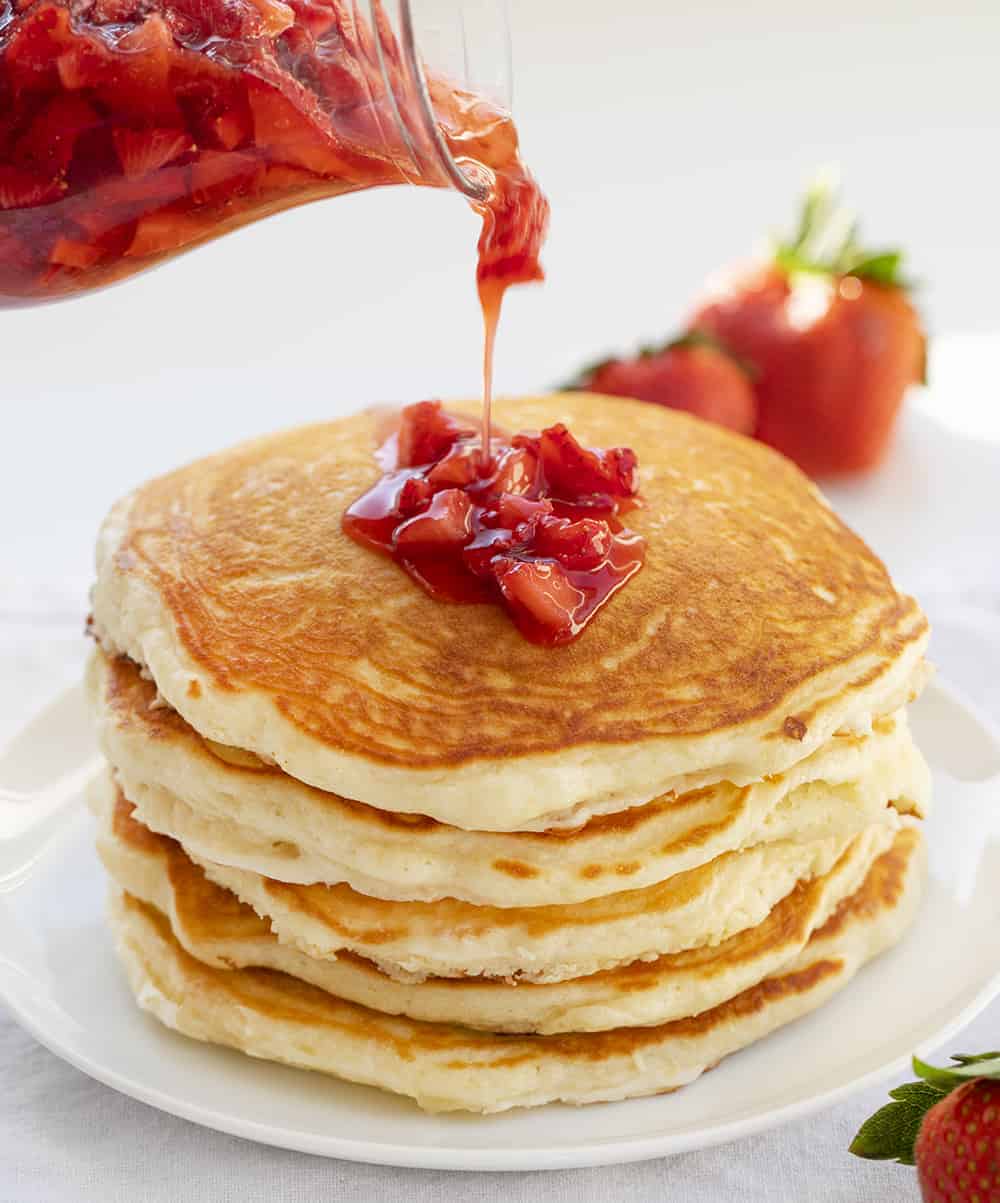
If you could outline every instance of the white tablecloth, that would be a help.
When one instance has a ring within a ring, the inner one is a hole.
[[[129,1203],[173,1200],[287,1203],[405,1198],[410,1203],[441,1200],[553,1200],[683,1199],[687,1203],[741,1203],[752,1200],[916,1200],[914,1173],[901,1167],[862,1163],[845,1152],[857,1125],[885,1098],[884,1088],[870,1091],[815,1117],[730,1146],[646,1164],[545,1174],[451,1174],[350,1165],[253,1145],[157,1112],[92,1081],[36,1044],[0,1010],[0,1203]],[[892,461],[873,482],[835,492],[834,501],[883,554],[902,582],[921,596],[937,623],[935,656],[950,678],[1000,723],[1000,506],[1000,445],[962,432],[990,416],[973,405],[964,416],[951,404],[945,426],[913,408]],[[85,605],[79,581],[59,576],[58,540],[42,529],[21,546],[38,548],[34,558],[24,556],[0,596],[0,741],[33,709],[78,674],[85,650],[80,635]],[[1000,1004],[995,1004],[960,1038],[961,1052],[996,1046],[1000,1040]]]

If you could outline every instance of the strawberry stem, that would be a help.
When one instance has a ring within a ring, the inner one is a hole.
[[[820,178],[811,185],[804,196],[796,229],[791,239],[776,241],[773,254],[775,263],[783,270],[791,274],[804,272],[837,276],[850,275],[880,286],[906,289],[911,286],[902,273],[903,253],[896,249],[869,250],[862,246],[858,222],[855,215],[841,205],[834,187],[828,179]]]
[[[914,1147],[920,1126],[927,1111],[955,1089],[970,1081],[980,1078],[1000,1079],[1000,1051],[974,1055],[959,1054],[952,1057],[954,1065],[942,1068],[933,1067],[916,1057],[912,1059],[913,1070],[920,1080],[900,1086],[890,1091],[891,1102],[882,1107],[863,1124],[849,1147],[849,1151],[862,1158],[878,1160],[895,1160],[902,1164],[914,1165]]]

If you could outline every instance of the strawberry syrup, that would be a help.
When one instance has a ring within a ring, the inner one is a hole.
[[[478,246],[477,287],[484,320],[484,369],[481,443],[484,469],[488,464],[491,441],[491,418],[493,359],[496,334],[504,294],[511,285],[543,280],[539,257],[548,226],[548,204],[533,178],[524,166],[517,151],[516,131],[503,131],[507,138],[514,134],[507,157],[493,174],[493,184],[487,202],[475,206],[484,219]]]
[[[642,537],[624,527],[621,517],[639,503],[636,456],[625,447],[602,451],[583,447],[560,423],[537,434],[504,435],[494,431],[487,457],[473,424],[443,411],[440,402],[424,401],[403,409],[399,427],[377,453],[385,474],[344,513],[343,530],[358,543],[389,556],[431,596],[449,602],[493,602],[506,610],[523,636],[536,643],[559,646],[576,638],[599,610],[642,566],[646,546]]]
[[[490,450],[492,436],[491,423],[494,351],[502,301],[502,291],[492,289],[480,290],[480,300],[484,322],[483,387],[481,425],[481,465],[484,473],[488,470],[490,463]]]
[[[484,320],[483,393],[480,430],[443,411],[439,402],[424,401],[404,408],[398,428],[376,455],[385,473],[344,515],[343,529],[354,540],[391,558],[434,599],[451,602],[496,604],[505,610],[525,639],[553,647],[576,639],[599,610],[641,569],[646,551],[643,538],[623,525],[620,517],[639,503],[636,455],[625,447],[604,451],[583,447],[561,423],[536,434],[501,435],[491,425],[493,361],[497,328],[505,291],[513,285],[543,279],[538,257],[548,224],[548,204],[519,158],[514,128],[508,122],[496,125],[479,146],[488,150],[490,167],[476,161],[474,175],[491,181],[485,200],[474,205],[484,220],[478,246],[477,287]]]

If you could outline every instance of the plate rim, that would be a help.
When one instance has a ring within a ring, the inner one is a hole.
[[[250,1119],[191,1100],[108,1066],[49,1029],[30,1010],[28,997],[0,982],[0,999],[18,1024],[46,1049],[96,1081],[140,1102],[203,1127],[273,1147],[360,1163],[417,1169],[506,1172],[583,1168],[640,1162],[716,1146],[749,1137],[819,1112],[861,1091],[879,1085],[908,1068],[911,1056],[902,1054],[816,1094],[721,1123],[685,1131],[547,1148],[514,1149],[412,1144],[308,1133],[293,1127]],[[912,1051],[926,1057],[975,1019],[1000,993],[1000,963],[964,1006]],[[940,689],[969,719],[984,728],[1000,749],[1000,734],[990,720],[946,679],[937,678],[930,688]],[[20,729],[6,746],[10,748],[32,722],[37,722],[80,689],[78,683],[61,691]],[[70,807],[78,810],[72,829],[63,831],[68,841],[85,819],[79,800]]]

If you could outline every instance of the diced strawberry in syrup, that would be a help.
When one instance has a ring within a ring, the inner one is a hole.
[[[55,63],[62,87],[70,93],[98,84],[105,65],[103,58],[90,45],[81,45],[65,51],[56,58]]]
[[[582,446],[563,424],[559,423],[544,430],[538,438],[536,445],[547,480],[554,495],[569,502],[603,494],[618,498],[634,497],[638,487],[637,458],[630,448],[616,448],[600,452]]]
[[[161,211],[139,219],[134,237],[124,255],[130,257],[148,256],[178,249],[204,236],[206,232],[204,225],[195,218],[185,214],[166,211]]]
[[[81,269],[85,269],[92,266],[101,258],[103,253],[101,248],[90,244],[59,237],[56,241],[49,255],[49,262],[56,264]]]
[[[44,177],[34,172],[10,166],[0,166],[0,210],[26,208],[47,203],[59,197],[64,189],[58,180]]]
[[[534,554],[542,557],[551,556],[557,559],[567,568],[578,570],[591,570],[603,563],[610,553],[614,536],[606,520],[588,518],[572,521],[565,518],[544,517],[537,522],[533,530],[532,549]]]
[[[537,493],[540,488],[540,467],[539,458],[535,450],[528,446],[516,446],[507,449],[495,459],[496,466],[491,480],[487,482],[486,490],[489,495],[498,497],[502,494],[522,494]]]
[[[292,7],[281,0],[252,0],[253,4],[257,8],[261,22],[261,35],[268,38],[276,38],[293,24],[295,20],[295,13]]]
[[[236,196],[251,194],[259,188],[265,169],[259,158],[251,153],[240,151],[203,150],[190,165],[191,195],[195,202],[200,205],[214,203],[222,205]]]
[[[498,519],[501,526],[513,531],[522,524],[552,513],[552,504],[548,499],[534,500],[512,493],[504,493],[500,496],[497,508]]]
[[[495,575],[501,592],[514,614],[546,632],[553,642],[562,642],[576,634],[576,613],[584,600],[583,594],[573,584],[564,568],[559,563],[522,561],[504,558],[499,558]]]
[[[101,119],[95,109],[76,93],[62,93],[56,95],[38,114],[16,144],[14,156],[19,164],[32,167],[49,176],[54,176],[65,170],[71,162],[77,141],[82,133],[98,124]]]
[[[436,463],[444,458],[458,440],[473,433],[471,429],[443,411],[440,401],[424,401],[405,407],[401,416],[401,422],[397,437],[397,462],[399,467],[410,467]]]
[[[581,447],[563,427],[553,427],[538,436],[517,435],[511,447],[494,438],[491,463],[484,465],[474,433],[442,409],[440,402],[423,402],[404,408],[397,433],[382,448],[379,461],[392,468],[349,508],[343,519],[344,530],[355,540],[391,555],[432,596],[455,602],[501,601],[524,635],[535,642],[561,644],[575,637],[604,602],[642,566],[644,541],[618,523],[619,506],[636,492],[635,457],[628,450],[597,452]],[[543,469],[542,448],[559,457],[551,475]],[[511,491],[497,491],[498,480],[512,485]],[[607,514],[597,514],[598,502]]]
[[[183,129],[147,129],[136,131],[124,127],[113,131],[112,138],[125,176],[130,179],[140,177],[154,172],[193,148],[192,139]]]
[[[247,90],[254,127],[254,139],[258,147],[267,150],[276,161],[303,168],[322,178],[352,179],[352,167],[347,158],[339,153],[330,136],[288,97],[266,82],[250,78]]]
[[[491,580],[495,578],[497,557],[512,550],[514,546],[514,537],[508,529],[484,527],[478,531],[472,541],[463,549],[462,556],[466,568],[478,577]]]
[[[397,548],[406,551],[416,548],[441,550],[462,548],[471,538],[472,504],[467,494],[459,489],[446,489],[436,494],[425,512],[406,521],[396,529],[394,542]]]
[[[249,122],[244,120],[241,114],[233,112],[227,112],[210,119],[210,127],[212,132],[224,149],[233,150],[250,138],[252,131]]]
[[[142,0],[94,0],[92,12],[95,20],[102,24],[123,24],[134,18],[140,9]]]
[[[464,488],[478,479],[480,472],[480,454],[478,445],[459,443],[454,445],[433,467],[427,475],[427,480],[435,487],[453,487]]]
[[[411,517],[424,510],[430,502],[434,493],[434,489],[427,479],[421,476],[410,476],[405,482],[400,490],[396,504],[399,513],[405,517]]]

